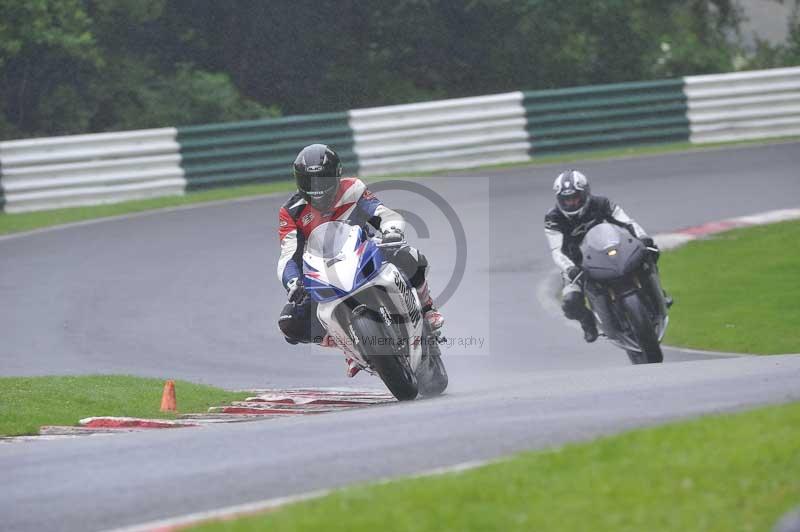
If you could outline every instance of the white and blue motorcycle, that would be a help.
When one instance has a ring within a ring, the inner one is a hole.
[[[448,386],[448,376],[441,358],[438,337],[431,332],[423,314],[418,296],[406,277],[391,261],[394,252],[406,242],[385,244],[368,235],[361,227],[337,220],[319,225],[310,234],[303,257],[304,286],[308,294],[318,303],[317,316],[335,342],[364,370],[380,377],[393,395],[400,401],[416,399],[417,395],[432,396],[441,394]]]

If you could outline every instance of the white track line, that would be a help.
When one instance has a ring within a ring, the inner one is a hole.
[[[712,357],[730,358],[743,357],[756,357],[761,355],[757,355],[745,353],[736,353],[728,352],[710,351],[686,348],[677,346],[672,346],[664,343],[664,347],[673,350],[688,354]]]
[[[40,234],[111,222],[140,218],[159,214],[192,210],[223,205],[257,201],[287,194],[284,191],[266,194],[195,203],[187,205],[160,208],[139,212],[103,217],[25,231],[0,236],[0,242],[12,240]]]
[[[147,532],[154,531],[165,532],[179,530],[183,528],[209,521],[226,520],[261,513],[280,508],[287,505],[323,497],[333,492],[335,489],[325,489],[288,496],[274,498],[202,512],[194,513],[128,527],[113,529],[107,532]],[[402,477],[380,479],[372,482],[379,484],[384,484],[400,480],[459,473],[481,467],[501,460],[485,460],[483,461],[469,461],[445,467],[437,468]]]

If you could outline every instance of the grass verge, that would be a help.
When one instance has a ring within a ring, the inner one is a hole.
[[[167,208],[245,197],[256,196],[290,190],[289,181],[264,184],[215,189],[190,193],[182,196],[171,196],[123,202],[114,204],[69,208],[13,214],[0,213],[0,234],[7,234],[100,218],[110,217]]]
[[[319,499],[291,505],[272,512],[230,521],[208,523],[192,529],[204,531],[375,530],[454,531],[489,530],[588,531],[736,531],[769,530],[782,515],[800,502],[800,402],[788,405],[769,407],[742,414],[716,416],[626,433],[588,443],[568,445],[557,450],[526,453],[508,460],[461,473],[348,488]]]
[[[176,414],[159,412],[164,380],[128,376],[93,375],[89,376],[0,377],[0,436],[37,434],[41,425],[76,425],[80,419],[93,416],[122,416],[173,419]],[[181,381],[175,383],[178,410],[182,413],[205,413],[209,407],[243,399],[249,394],[241,392],[229,392],[218,388]]]
[[[667,344],[710,350],[759,354],[800,353],[800,283],[796,280],[800,266],[800,254],[791,250],[792,243],[800,241],[800,222],[792,221],[725,232],[707,239],[698,240],[663,255],[659,264],[664,285],[677,301],[671,312],[669,329],[665,340]]]
[[[618,159],[683,152],[698,152],[713,149],[768,145],[800,141],[800,137],[790,136],[765,139],[699,144],[693,144],[689,142],[681,142],[650,144],[643,144],[623,147],[609,148],[589,148],[576,151],[538,155],[531,162],[507,163],[483,166],[478,169],[487,170],[559,164],[569,164],[578,162],[589,161]]]
[[[95,219],[173,207],[282,192],[288,192],[294,189],[294,184],[290,180],[271,183],[241,186],[193,192],[184,196],[177,196],[131,201],[116,204],[71,208],[16,214],[0,213],[0,235],[21,232],[46,227]],[[652,155],[686,151],[696,151],[711,148],[745,145],[757,145],[795,140],[799,137],[702,145],[693,145],[687,142],[637,146],[632,147],[583,151],[539,156],[530,162],[507,164],[468,169],[463,171],[486,170],[545,165],[581,161],[600,160],[624,157]],[[403,177],[414,177],[434,175],[441,172],[427,172],[407,175]]]

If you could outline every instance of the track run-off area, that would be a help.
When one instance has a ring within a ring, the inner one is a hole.
[[[453,295],[442,305],[449,342],[443,350],[451,382],[445,397],[406,403],[388,403],[362,409],[260,421],[0,445],[3,486],[0,508],[4,530],[102,530],[470,462],[702,414],[737,410],[764,404],[800,400],[800,356],[722,357],[666,348],[664,365],[631,366],[624,352],[601,340],[591,345],[541,297],[554,269],[542,231],[544,213],[552,204],[552,180],[566,165],[467,171],[412,181],[437,192],[456,213],[467,240],[463,277]],[[124,374],[189,380],[234,389],[348,388],[385,391],[379,379],[365,375],[347,379],[342,355],[334,350],[285,344],[275,322],[286,297],[276,278],[278,209],[286,197],[280,195],[109,220],[0,240],[0,294],[1,376],[40,375]],[[618,202],[652,235],[723,219],[796,206],[800,197],[800,144],[788,143],[571,164],[589,176],[593,192]],[[458,266],[454,230],[439,206],[414,192],[386,189],[377,194],[387,205],[404,211],[412,226],[407,237],[429,257],[433,292],[442,291]]]

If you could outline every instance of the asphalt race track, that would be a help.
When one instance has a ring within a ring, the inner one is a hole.
[[[460,173],[415,181],[436,191],[456,210],[468,239],[465,275],[456,293],[443,307],[450,344],[444,350],[452,384],[443,398],[331,414],[198,428],[34,442],[0,444],[0,515],[4,530],[100,530],[285,495],[416,472],[586,438],[677,418],[800,399],[800,356],[722,358],[665,349],[666,365],[632,367],[623,352],[602,341],[587,346],[579,333],[547,305],[547,284],[553,268],[542,231],[542,216],[552,203],[551,184],[561,166]],[[275,276],[277,210],[285,198],[270,197],[150,214],[0,240],[0,375],[119,373],[186,379],[234,389],[304,387],[382,388],[380,381],[367,375],[346,379],[342,357],[332,349],[288,346],[274,323],[285,297]],[[609,195],[652,234],[729,217],[798,206],[800,195],[800,143],[573,164],[589,176],[595,194]],[[454,234],[441,211],[429,201],[406,191],[388,190],[378,194],[389,205],[409,212],[426,223],[408,235],[430,258],[433,292],[443,289],[456,265]]]

